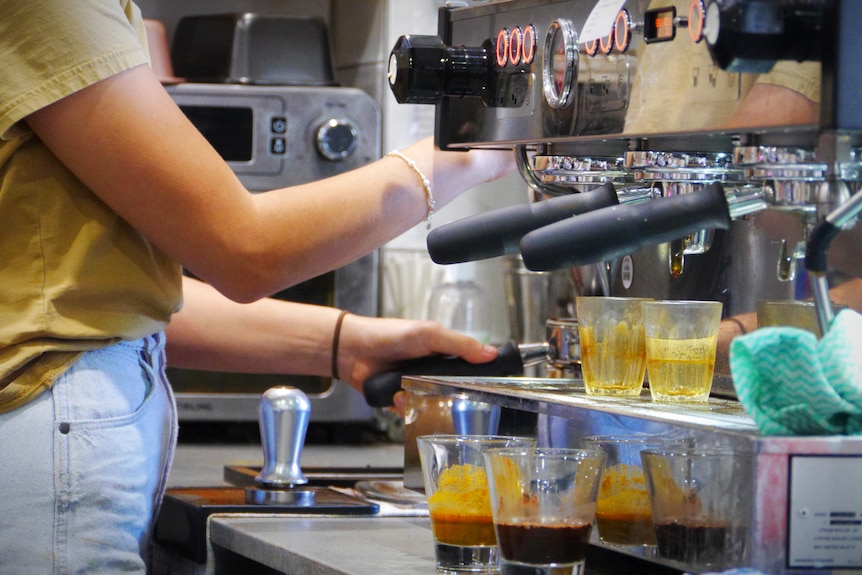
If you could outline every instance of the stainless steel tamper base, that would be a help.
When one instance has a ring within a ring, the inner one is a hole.
[[[292,488],[280,489],[267,489],[255,487],[249,487],[245,489],[245,502],[249,504],[262,505],[286,505],[304,507],[313,506],[315,502],[315,491],[309,488],[299,489]]]
[[[262,396],[259,405],[260,432],[264,456],[264,466],[255,479],[255,487],[246,489],[246,502],[258,504],[296,504],[300,505],[313,503],[314,491],[310,489],[296,489],[296,486],[305,485],[308,481],[302,473],[299,463],[307,429],[310,412],[310,401],[302,391],[293,387],[283,386],[268,389]]]

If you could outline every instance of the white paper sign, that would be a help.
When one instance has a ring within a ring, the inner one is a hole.
[[[787,563],[789,568],[856,569],[862,567],[862,456],[791,456],[790,506],[788,510],[789,540]]]
[[[579,34],[578,43],[583,43],[598,39],[607,36],[614,24],[617,15],[624,4],[626,0],[599,0],[592,10]]]

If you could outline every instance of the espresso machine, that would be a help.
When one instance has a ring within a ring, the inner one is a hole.
[[[429,254],[437,263],[448,264],[521,252],[526,267],[535,271],[569,269],[581,294],[719,300],[728,316],[753,311],[757,299],[801,299],[812,295],[804,263],[805,245],[817,223],[859,189],[858,150],[861,119],[852,87],[860,74],[851,23],[859,9],[846,2],[780,1],[629,0],[624,2],[478,2],[441,12],[440,36],[402,36],[392,51],[389,74],[393,93],[400,102],[433,104],[437,107],[436,142],[443,149],[514,148],[534,203],[516,218],[509,208],[442,226],[428,235]],[[582,195],[585,203],[538,216],[539,202],[570,194]],[[600,185],[610,183],[617,193],[587,200]]]
[[[429,255],[440,265],[516,254],[534,272],[566,270],[580,294],[722,301],[725,317],[754,311],[757,300],[814,298],[822,328],[833,319],[828,290],[848,272],[830,267],[829,251],[853,233],[861,206],[862,107],[856,92],[862,78],[857,30],[862,29],[862,4],[846,0],[504,0],[453,4],[440,10],[438,36],[401,36],[389,60],[389,84],[398,102],[436,106],[435,140],[440,148],[454,151],[481,148],[513,150],[531,198],[526,205],[487,212],[438,227],[428,235]],[[738,486],[754,493],[747,565],[771,574],[862,571],[862,545],[850,536],[832,548],[812,544],[822,533],[806,518],[845,512],[862,519],[862,490],[839,478],[862,473],[862,441],[855,437],[765,438],[735,399],[730,374],[717,371],[713,388],[721,392],[704,406],[656,405],[642,398],[605,400],[586,396],[577,379],[405,376],[402,383],[409,399],[405,433],[405,484],[411,483],[411,440],[429,430],[425,407],[466,398],[537,416],[534,430],[540,444],[572,446],[589,434],[686,432],[702,443],[739,445],[756,453],[756,470]],[[829,476],[841,502],[819,492],[817,482]],[[699,572],[695,565],[673,565],[682,571]],[[616,550],[642,556],[644,551]]]

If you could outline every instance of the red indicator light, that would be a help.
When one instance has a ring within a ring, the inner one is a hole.
[[[496,54],[496,62],[499,67],[503,67],[507,64],[509,55],[509,34],[507,29],[503,28],[497,33]]]
[[[692,1],[689,7],[688,18],[688,32],[691,39],[696,43],[700,42],[703,38],[705,15],[705,9],[703,0],[692,0]]]
[[[536,47],[536,32],[534,26],[531,24],[524,29],[522,44],[523,60],[524,64],[528,65],[532,63],[535,57]]]
[[[510,65],[517,66],[520,64],[522,56],[522,37],[523,39],[521,28],[516,26],[510,34],[509,41],[509,54],[508,58]]]
[[[626,51],[630,43],[632,34],[632,23],[628,11],[623,9],[618,12],[615,22],[613,34],[615,39],[614,41],[614,45],[617,51],[621,53]]]
[[[611,29],[607,36],[599,39],[599,47],[600,51],[604,54],[610,54],[613,48],[614,42],[614,31],[615,30]]]
[[[593,39],[585,43],[585,49],[587,54],[591,56],[595,56],[598,52],[599,43],[597,39]]]

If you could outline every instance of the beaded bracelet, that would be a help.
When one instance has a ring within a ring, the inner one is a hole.
[[[419,178],[422,184],[425,193],[427,205],[426,219],[429,229],[430,227],[432,218],[434,214],[436,203],[433,196],[430,182],[418,166],[415,161],[408,157],[398,150],[393,150],[386,155],[386,157],[397,157],[404,161],[407,165]]]

